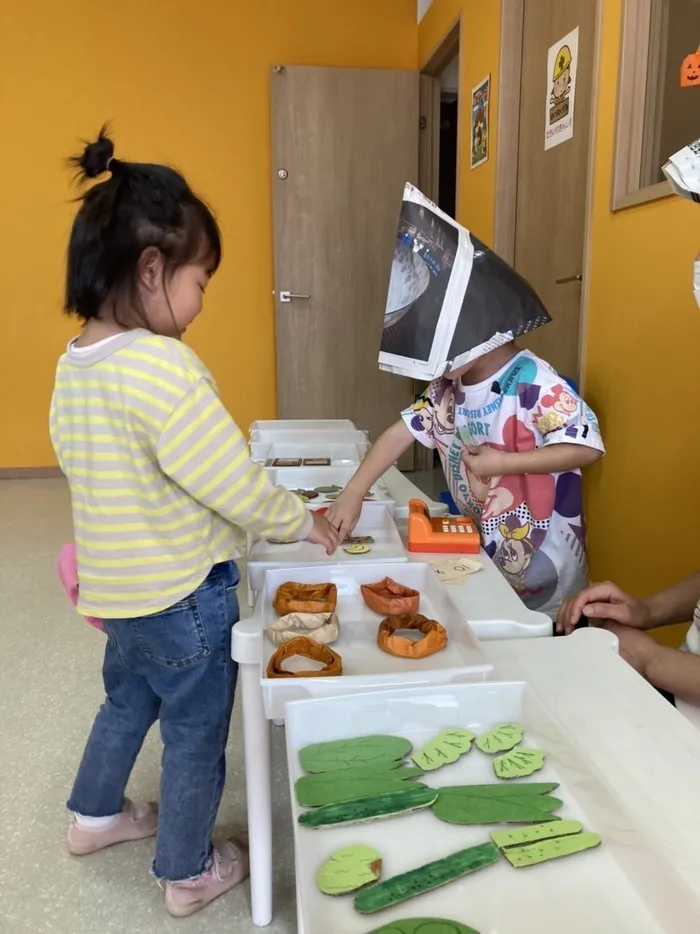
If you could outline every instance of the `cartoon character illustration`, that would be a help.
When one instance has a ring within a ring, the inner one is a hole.
[[[562,384],[558,384],[551,388],[550,392],[543,395],[540,400],[543,407],[548,408],[552,408],[557,412],[567,417],[573,415],[578,411],[579,403],[576,397]]]
[[[557,51],[552,77],[552,91],[550,99],[549,121],[551,126],[569,115],[570,103],[569,98],[572,80],[571,76],[572,62],[572,55],[570,47],[565,44]]]
[[[526,521],[522,526],[516,518],[517,525],[511,522],[503,522],[499,524],[499,530],[503,538],[494,555],[494,562],[516,590],[522,590],[526,587],[525,575],[535,553],[535,549],[528,537],[531,530],[530,524]]]
[[[700,87],[700,46],[697,51],[686,56],[681,65],[680,78],[680,87]]]
[[[414,414],[411,420],[411,425],[414,430],[429,432],[432,426],[434,414],[432,401],[428,398],[424,396],[418,399],[412,406]]]
[[[540,408],[535,414],[535,424],[539,432],[544,435],[559,429],[566,424],[566,419],[561,415],[553,411],[545,413]]]

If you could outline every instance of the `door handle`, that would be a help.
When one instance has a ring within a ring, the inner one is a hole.
[[[583,277],[582,275],[574,275],[568,277],[560,278],[555,280],[555,284],[559,285],[572,283],[573,282],[578,282],[582,281]]]
[[[282,290],[279,294],[279,298],[280,302],[285,303],[289,303],[295,300],[309,300],[311,296],[307,294],[294,293],[286,290]]]

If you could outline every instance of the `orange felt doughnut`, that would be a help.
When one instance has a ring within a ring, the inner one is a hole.
[[[388,617],[382,620],[378,630],[377,641],[379,647],[384,651],[395,656],[413,659],[421,659],[438,652],[447,645],[448,638],[445,628],[435,620],[431,620],[420,614],[404,614],[406,615]],[[400,630],[417,630],[423,633],[423,638],[417,641],[413,641],[407,637],[396,635]]]

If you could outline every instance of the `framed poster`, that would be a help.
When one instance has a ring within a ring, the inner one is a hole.
[[[547,150],[573,138],[575,97],[578,56],[579,28],[577,27],[549,48],[547,62],[547,92],[544,148]]]
[[[487,161],[489,156],[489,110],[490,88],[490,75],[489,75],[471,90],[470,141],[470,168],[474,169]]]

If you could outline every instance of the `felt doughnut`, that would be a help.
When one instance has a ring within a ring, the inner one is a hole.
[[[299,636],[304,636],[320,644],[329,644],[335,642],[339,635],[339,623],[337,615],[333,613],[316,614],[308,613],[292,613],[277,619],[267,628],[266,633],[272,643],[279,646]]]
[[[361,591],[365,604],[373,611],[383,616],[391,616],[405,614],[417,613],[419,608],[420,595],[418,591],[402,585],[388,577],[374,584],[361,585]]]
[[[267,678],[296,678],[338,676],[342,674],[342,662],[341,657],[326,645],[321,645],[304,636],[299,636],[281,645],[270,659],[267,666]],[[319,670],[315,669],[296,671],[287,671],[282,666],[284,662],[295,656],[300,656],[324,663],[325,667]]]
[[[381,622],[378,630],[377,641],[379,648],[388,653],[400,657],[414,659],[421,659],[440,651],[448,644],[447,632],[441,624],[420,614],[403,614],[405,615],[387,617]],[[408,637],[396,635],[400,630],[416,630],[423,633],[423,638],[415,642]]]
[[[281,617],[293,613],[333,613],[337,603],[337,588],[335,584],[303,584],[292,582],[287,582],[280,586],[275,595],[273,602],[273,607]]]

